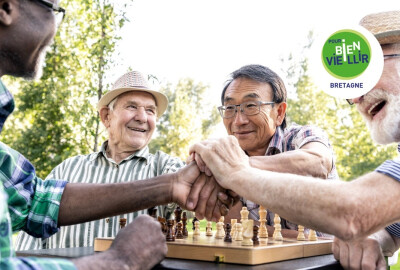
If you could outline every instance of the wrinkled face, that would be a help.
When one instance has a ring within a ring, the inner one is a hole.
[[[239,107],[235,116],[231,118],[224,118],[223,121],[226,129],[229,135],[233,135],[237,138],[242,149],[246,151],[250,156],[259,155],[264,155],[271,139],[276,130],[276,127],[280,125],[283,119],[278,119],[278,112],[276,104],[273,105],[262,105],[259,114],[248,116],[240,112]],[[237,105],[249,101],[262,101],[267,102],[272,101],[273,97],[272,87],[267,83],[263,83],[245,78],[238,78],[231,82],[225,93],[224,100],[224,105]]]
[[[47,7],[36,1],[26,1],[17,4],[19,15],[12,20],[13,25],[7,28],[7,41],[3,42],[0,51],[0,58],[6,65],[3,69],[5,74],[24,77],[29,79],[33,78],[37,78],[41,76],[42,67],[46,49],[52,41],[56,31],[55,16],[51,8]]]
[[[378,83],[372,90],[362,97],[354,100],[357,104],[357,108],[363,117],[371,133],[372,139],[378,143],[382,144],[386,144],[394,142],[400,142],[400,58],[391,58],[385,60],[383,73]],[[399,44],[384,46],[382,47],[384,55],[395,54],[400,54],[400,42]]]
[[[154,98],[150,93],[133,91],[119,95],[112,112],[111,110],[108,115],[108,124],[107,129],[109,133],[109,144],[117,146],[120,151],[129,152],[133,152],[144,148],[150,141],[156,126],[156,103]]]

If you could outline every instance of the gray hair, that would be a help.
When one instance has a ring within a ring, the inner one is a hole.
[[[114,109],[115,104],[118,98],[118,96],[112,100],[108,105],[107,107],[111,110],[109,111],[113,111]]]

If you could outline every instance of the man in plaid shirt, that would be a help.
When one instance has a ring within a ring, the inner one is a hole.
[[[198,168],[193,162],[177,173],[168,174],[143,181],[114,184],[75,184],[60,180],[43,180],[37,177],[33,165],[19,153],[1,142],[0,144],[0,269],[149,269],[157,263],[165,256],[167,249],[164,236],[161,231],[159,223],[148,216],[142,215],[119,232],[111,248],[106,252],[70,261],[60,259],[16,258],[12,246],[12,231],[23,230],[36,237],[45,238],[57,232],[59,226],[74,224],[135,211],[172,202],[178,203],[190,210],[199,209],[199,216],[205,216],[206,207],[211,206],[214,211],[209,211],[209,219],[217,219],[229,209],[217,200],[216,194],[223,189],[211,181],[205,181],[205,175],[200,173]],[[9,75],[33,78],[39,73],[41,64],[40,57],[54,37],[56,27],[63,19],[65,10],[59,6],[59,0],[0,0],[0,76]],[[0,132],[5,121],[14,109],[14,101],[12,96],[0,81]],[[209,201],[198,201],[200,191],[202,192]]]

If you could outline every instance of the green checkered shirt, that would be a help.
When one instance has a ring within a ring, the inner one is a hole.
[[[24,156],[4,144],[0,142],[0,179],[2,183],[0,186],[0,269],[75,269],[74,265],[67,260],[55,259],[16,258],[12,245],[12,231],[23,230],[36,237],[41,237],[46,238],[58,231],[57,224],[60,200],[65,186],[67,182],[58,180],[48,180],[44,181],[36,176],[34,167]],[[11,95],[0,80],[0,132],[6,119],[12,112],[14,108],[14,101]]]

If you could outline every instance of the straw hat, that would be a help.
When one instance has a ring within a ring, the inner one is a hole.
[[[400,11],[387,11],[389,12],[384,12],[372,14],[366,16],[360,21],[360,25],[370,31],[378,40],[381,45],[395,43],[400,42]]]
[[[157,117],[160,117],[165,111],[168,105],[168,101],[167,97],[163,94],[155,90],[151,90],[148,85],[147,81],[141,73],[137,71],[131,71],[121,76],[114,84],[111,90],[100,99],[97,107],[100,112],[101,107],[102,108],[107,106],[113,99],[122,94],[126,92],[133,91],[137,91],[146,92],[152,94],[155,99],[157,107]]]

